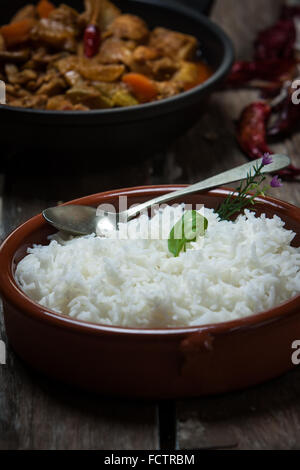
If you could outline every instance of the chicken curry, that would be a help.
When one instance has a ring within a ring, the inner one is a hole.
[[[170,97],[192,88],[206,81],[212,73],[209,67],[197,57],[198,43],[195,37],[158,26],[151,32],[142,18],[129,14],[124,14],[108,0],[84,0],[84,12],[79,12],[64,4],[57,7],[48,0],[42,0],[36,5],[27,5],[15,14],[10,23],[0,28],[0,78],[6,85],[7,105],[48,110],[85,110],[133,106]]]

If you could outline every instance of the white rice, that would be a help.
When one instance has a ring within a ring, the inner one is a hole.
[[[296,234],[285,229],[283,221],[275,215],[271,220],[263,215],[259,218],[248,210],[234,222],[219,221],[217,216],[211,209],[205,209],[205,216],[208,220],[208,229],[204,237],[188,245],[188,249],[176,258],[168,251],[167,240],[124,240],[101,238],[94,235],[68,239],[59,236],[52,240],[48,246],[35,246],[28,250],[28,254],[17,266],[16,279],[22,289],[31,299],[48,308],[77,319],[107,325],[142,328],[191,326],[222,322],[245,317],[273,307],[300,293],[300,249],[289,246]],[[138,223],[143,232],[160,223],[161,216],[172,213],[177,221],[182,215],[182,207],[175,208],[168,206],[150,219],[146,216],[130,222],[131,228]]]

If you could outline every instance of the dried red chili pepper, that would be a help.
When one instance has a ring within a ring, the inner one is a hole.
[[[268,129],[268,135],[273,136],[281,136],[293,131],[296,126],[300,124],[300,104],[294,104],[292,98],[292,94],[293,90],[289,89],[286,97],[281,104],[279,110],[277,119],[272,126]]]
[[[255,61],[251,62],[247,61],[239,61],[235,63],[227,80],[227,84],[230,86],[240,86],[257,79],[264,80],[276,83],[284,81],[291,76],[294,72],[296,64],[294,59],[282,59],[280,60],[275,58],[262,61]]]
[[[296,38],[296,30],[294,21],[296,17],[300,17],[300,7],[294,6],[295,7],[284,6],[279,20],[275,25],[260,32],[255,42],[255,56],[254,61],[248,62],[244,61],[236,62],[233,67],[232,72],[228,80],[228,84],[237,85],[242,85],[252,80],[258,79],[276,82],[281,80],[282,75],[289,74],[297,62],[294,53],[294,49]]]
[[[294,46],[296,38],[296,31],[293,19],[279,20],[275,25],[259,33],[259,34],[255,43],[255,60],[261,60],[272,59],[293,58],[294,54]]]
[[[283,6],[279,20],[275,25],[260,32],[255,42],[255,60],[262,60],[274,58],[294,58],[294,47],[296,39],[296,30],[294,21],[296,17],[300,16],[300,6]]]
[[[300,16],[300,6],[290,6],[284,5],[282,8],[280,18],[284,20],[289,19],[293,19],[298,16]]]
[[[254,159],[260,158],[265,154],[271,154],[273,153],[269,148],[266,142],[266,126],[271,113],[271,107],[265,102],[256,102],[247,106],[242,113],[238,122],[237,139],[242,150],[246,153],[249,158]]]
[[[256,88],[259,88],[261,92],[261,98],[267,99],[271,99],[276,97],[280,94],[283,85],[281,81],[279,82],[263,82],[261,81],[258,85],[256,81]]]
[[[276,97],[272,106],[266,102],[259,102],[253,103],[246,107],[242,113],[238,122],[237,133],[237,139],[241,148],[250,159],[255,159],[261,157],[265,154],[273,154],[272,150],[267,145],[267,135],[277,136],[292,130],[300,121],[300,105],[293,105],[291,98],[292,89],[289,92],[289,96],[282,99],[281,93],[284,97],[284,89],[285,83],[294,79],[299,61],[296,57],[295,51],[296,33],[295,18],[300,16],[300,7],[283,7],[279,21],[275,25],[261,32],[255,42],[255,60],[251,62],[242,61],[236,62],[226,84],[233,87],[250,85],[260,89],[264,97]],[[292,165],[278,173],[283,177],[290,178],[300,175],[300,169]],[[268,131],[267,129],[269,118],[272,112],[278,112],[278,119]]]
[[[286,179],[294,180],[296,177],[300,175],[300,169],[295,167],[294,165],[290,165],[287,168],[276,173],[280,176]]]
[[[238,122],[237,139],[241,148],[250,159],[255,159],[260,158],[267,154],[270,155],[274,153],[267,145],[267,125],[272,109],[270,105],[265,102],[256,102],[247,106],[242,113]],[[289,179],[294,179],[295,177],[300,175],[300,170],[292,165],[277,173],[282,177]]]
[[[91,15],[89,23],[90,23],[86,28],[84,34],[84,53],[87,58],[92,58],[98,53],[101,41],[101,35],[99,27],[97,26],[99,23],[99,18],[101,17],[103,10],[103,1],[96,0],[98,1],[92,3],[92,8]]]
[[[91,58],[93,57],[98,53],[101,41],[101,34],[99,28],[95,25],[91,24],[86,27],[84,34],[84,53],[87,58]]]

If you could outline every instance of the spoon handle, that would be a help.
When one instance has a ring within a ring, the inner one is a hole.
[[[197,183],[167,194],[158,197],[137,206],[127,211],[128,221],[142,211],[147,209],[153,205],[165,203],[183,196],[190,194],[224,185],[246,179],[250,172],[253,171],[256,165],[260,166],[262,163],[262,158],[260,158],[227,171]],[[280,170],[286,167],[290,164],[290,158],[284,155],[272,155],[272,162],[262,168],[261,173],[272,173]]]

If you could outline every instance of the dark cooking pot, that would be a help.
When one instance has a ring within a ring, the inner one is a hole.
[[[93,155],[102,160],[108,156],[118,156],[122,159],[127,156],[137,156],[142,157],[154,151],[162,149],[174,139],[188,130],[198,119],[203,107],[203,101],[229,72],[234,56],[231,41],[221,29],[195,9],[195,5],[207,9],[212,2],[192,0],[181,2],[177,0],[116,0],[115,3],[125,12],[134,13],[145,19],[150,27],[162,26],[192,34],[198,38],[205,58],[215,71],[214,75],[205,83],[192,90],[159,102],[145,104],[130,108],[88,111],[84,112],[31,110],[0,105],[0,118],[2,149],[9,148],[11,153],[42,148],[44,152],[60,151],[71,157],[77,152],[83,152],[87,157],[89,151],[93,151]],[[0,5],[1,23],[8,22],[13,13],[19,8],[27,4],[29,0],[2,0]],[[78,9],[82,9],[83,2],[79,0],[67,0],[64,2]],[[58,5],[63,0],[55,0]]]

